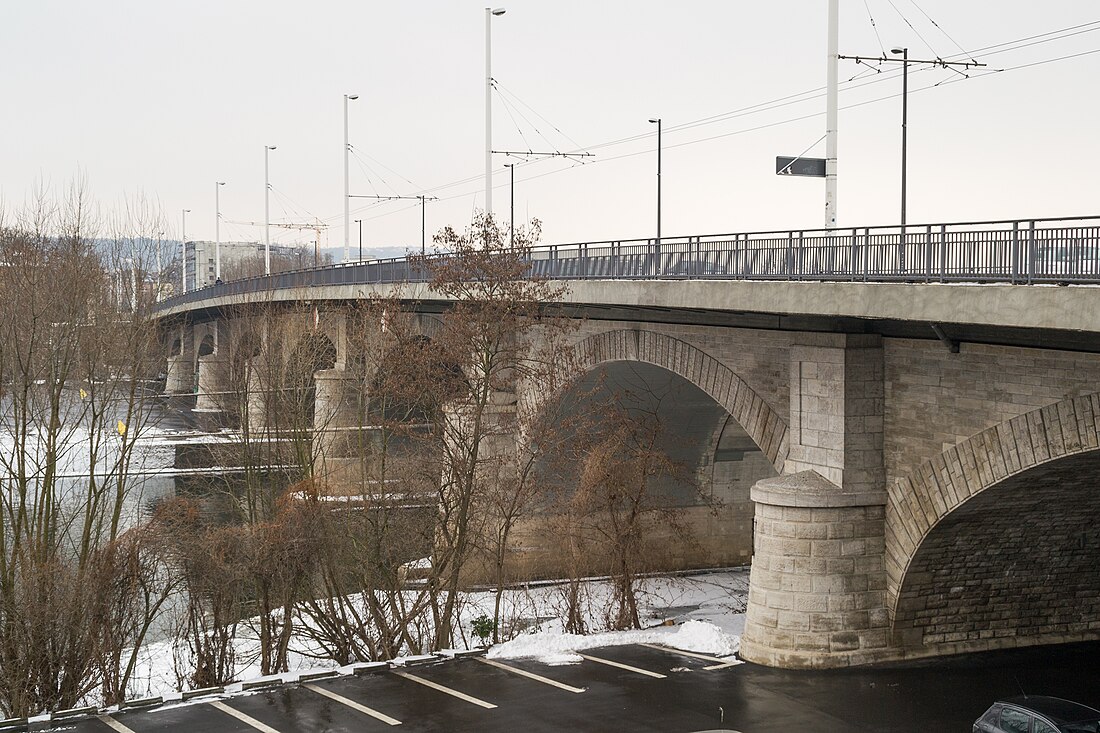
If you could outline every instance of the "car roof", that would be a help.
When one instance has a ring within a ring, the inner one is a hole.
[[[1100,711],[1091,707],[1059,698],[1046,696],[1020,696],[1003,700],[1001,702],[1034,711],[1049,718],[1057,724],[1085,721],[1100,719]]]

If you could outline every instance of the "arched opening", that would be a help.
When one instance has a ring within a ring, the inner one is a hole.
[[[949,512],[927,532],[908,565],[900,587],[894,620],[895,640],[899,647],[919,653],[948,653],[1100,638],[1100,515],[1100,451],[1092,450],[1041,463],[987,486]]]
[[[727,410],[706,392],[681,375],[651,363],[623,360],[600,362],[558,396],[549,408],[555,427],[548,430],[552,438],[567,446],[581,441],[580,449],[547,456],[538,466],[539,483],[546,487],[548,499],[545,511],[551,514],[565,512],[579,486],[583,488],[591,454],[608,445],[613,433],[623,433],[622,420],[638,426],[641,433],[652,436],[652,447],[670,463],[646,475],[642,508],[656,520],[639,526],[646,526],[646,563],[651,570],[747,564],[751,559],[754,508],[748,490],[758,480],[778,475],[772,461]],[[554,519],[531,521],[522,534],[528,546],[541,546],[547,559],[554,555],[553,536],[531,537],[538,524],[553,525]],[[624,444],[623,454],[610,460],[623,459],[622,469],[630,470],[630,446]],[[553,574],[558,569],[547,566],[538,572]],[[632,497],[630,511],[640,504]],[[601,572],[597,566],[585,572]],[[635,435],[630,425],[625,432]]]
[[[314,420],[316,397],[316,372],[334,368],[337,357],[336,347],[328,337],[320,333],[310,333],[300,340],[289,355],[286,370],[286,396],[289,402],[288,407],[289,428],[298,431],[312,429]]]

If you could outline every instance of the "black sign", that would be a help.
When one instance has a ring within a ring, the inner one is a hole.
[[[802,157],[796,158],[781,156],[776,156],[776,175],[786,175],[820,177],[826,177],[826,159]]]

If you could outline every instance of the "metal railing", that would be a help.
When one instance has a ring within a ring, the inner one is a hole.
[[[938,224],[822,230],[798,230],[593,242],[539,246],[530,251],[530,272],[533,276],[566,280],[662,279],[779,280],[880,282],[1063,283],[1100,284],[1100,216]],[[429,274],[409,258],[391,258],[292,271],[217,284],[163,300],[157,307],[158,311],[217,298],[286,289],[346,285],[424,282]]]

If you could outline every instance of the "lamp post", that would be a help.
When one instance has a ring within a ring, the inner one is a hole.
[[[358,219],[354,221],[358,224],[359,232],[359,262],[361,262],[363,258],[362,247],[362,219]]]
[[[901,163],[901,226],[903,234],[906,226],[907,143],[907,92],[908,48],[892,48],[890,53],[902,56],[903,69],[902,134]]]
[[[485,165],[485,213],[491,215],[493,210],[492,203],[492,124],[491,91],[492,82],[491,69],[491,22],[493,16],[501,16],[506,12],[504,8],[491,9],[487,7],[485,11]]]
[[[225,182],[217,181],[215,187],[215,282],[221,281],[220,256],[220,187],[225,185]]]
[[[658,129],[657,138],[657,237],[656,237],[658,245],[661,239],[661,160],[662,144],[661,140],[662,134],[662,122],[661,118],[651,118],[648,122],[656,124]]]
[[[181,230],[181,247],[182,251],[181,270],[181,280],[182,292],[186,294],[186,266],[187,262],[186,251],[186,214],[191,212],[187,209],[182,209],[181,212],[182,225]],[[196,282],[197,280],[197,264],[196,262]]]
[[[349,244],[350,228],[349,220],[350,216],[349,209],[350,198],[349,193],[349,153],[350,149],[348,137],[348,101],[358,99],[358,95],[350,95],[344,94],[343,99],[344,165],[344,262],[348,261],[350,257],[350,248]]]
[[[269,210],[269,193],[270,189],[269,178],[269,151],[275,150],[276,146],[265,145],[264,160],[265,204],[265,275],[270,275],[270,233]]]

